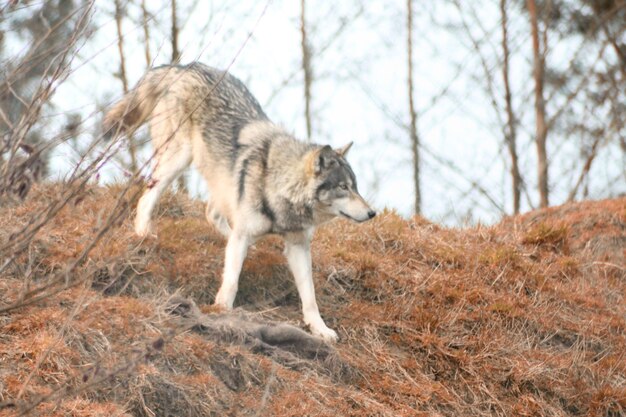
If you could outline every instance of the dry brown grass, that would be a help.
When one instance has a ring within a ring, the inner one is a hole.
[[[15,415],[34,405],[33,414],[63,416],[189,415],[346,416],[380,415],[385,416],[445,415],[496,416],[626,415],[626,198],[568,205],[505,219],[500,225],[460,230],[444,228],[416,217],[407,221],[388,211],[363,226],[337,221],[319,230],[313,244],[314,272],[320,308],[329,325],[340,332],[340,344],[317,358],[291,347],[265,345],[238,333],[210,330],[220,313],[209,306],[216,292],[223,263],[224,240],[204,221],[202,204],[171,193],[162,202],[157,218],[158,239],[140,241],[132,235],[130,218],[116,223],[67,279],[73,284],[31,305],[6,311],[0,315],[0,416]],[[120,187],[90,187],[80,199],[67,206],[40,231],[34,241],[0,274],[0,308],[8,306],[34,289],[45,287],[50,279],[83,252],[114,205]],[[246,319],[257,323],[302,325],[297,293],[281,253],[283,243],[272,237],[256,244],[246,262],[236,303]],[[59,194],[61,185],[36,186],[24,203],[0,207],[0,246]],[[184,323],[166,306],[174,293],[197,302],[202,321]]]

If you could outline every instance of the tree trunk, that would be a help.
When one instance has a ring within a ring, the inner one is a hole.
[[[123,15],[120,0],[115,0],[115,17],[118,41],[118,49],[120,61],[119,77],[122,83],[124,95],[129,92],[125,63],[125,57],[123,47],[123,42],[122,23]],[[134,173],[137,171],[137,166],[136,149],[133,136],[129,134],[128,139],[128,143],[129,153],[131,158],[130,171]]]
[[[509,62],[508,27],[507,10],[506,12],[507,0],[500,0],[502,38],[503,64],[502,70],[503,80],[505,90],[505,101],[507,120],[505,130],[505,138],[511,159],[511,170],[513,205],[513,213],[518,214],[520,210],[521,178],[518,163],[518,157],[516,147],[516,119],[513,112],[509,76]]]
[[[410,124],[410,137],[413,162],[414,198],[414,208],[415,214],[421,214],[421,200],[420,177],[419,139],[417,131],[417,117],[413,95],[414,88],[413,73],[413,62],[412,58],[413,52],[413,41],[412,37],[413,25],[413,19],[412,0],[407,0],[407,50],[408,72],[408,90],[409,102]]]
[[[548,164],[546,148],[547,132],[544,96],[543,95],[545,61],[546,41],[545,43],[547,29],[544,28],[543,41],[543,45],[540,45],[540,39],[536,4],[535,0],[527,0],[527,5],[530,17],[532,37],[535,91],[536,136],[535,140],[537,152],[538,174],[538,189],[540,197],[540,207],[547,207],[549,203],[548,176]]]
[[[307,135],[307,141],[311,141],[312,131],[311,108],[311,93],[312,75],[310,59],[311,55],[309,45],[307,39],[307,35],[305,11],[306,9],[305,0],[301,0],[301,19],[300,19],[302,58],[302,67],[304,75],[304,88],[305,110],[306,131]]]
[[[179,30],[177,22],[177,7],[176,0],[171,0],[171,33],[172,51],[172,55],[171,64],[177,64],[180,58],[180,54],[178,46],[178,40]]]
[[[148,20],[148,14],[145,2],[145,0],[141,0],[142,18],[142,23],[144,35],[144,48],[146,63],[146,67],[149,68],[151,67],[152,63],[150,48],[150,36]]]

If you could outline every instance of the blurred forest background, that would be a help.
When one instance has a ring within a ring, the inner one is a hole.
[[[245,82],[274,122],[281,123],[303,140],[340,145],[352,140],[356,143],[350,157],[360,180],[360,188],[377,206],[394,208],[404,215],[416,213],[447,224],[490,223],[506,215],[574,200],[608,198],[626,193],[626,0],[441,0],[436,2],[347,0],[342,2],[269,0],[265,1],[133,0],[86,1],[72,0],[24,1],[0,1],[0,200],[25,197],[33,182],[47,180],[114,182],[149,175],[150,148],[145,130],[120,143],[102,142],[100,124],[103,110],[135,85],[147,68],[164,64],[197,61],[228,70]],[[191,171],[176,187],[204,199],[207,193],[197,175]]]

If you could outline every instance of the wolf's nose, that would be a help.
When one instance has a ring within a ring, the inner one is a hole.
[[[376,216],[376,211],[372,210],[369,210],[368,213],[369,219],[371,219]]]

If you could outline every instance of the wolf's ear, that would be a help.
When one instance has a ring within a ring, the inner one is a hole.
[[[325,145],[310,152],[307,159],[307,170],[310,175],[316,176],[320,175],[322,171],[326,169],[336,162],[332,157],[336,158],[332,149],[329,145]]]
[[[341,156],[341,157],[345,158],[346,155],[348,151],[349,151],[353,144],[353,140],[346,145],[340,148],[336,149],[335,148],[335,152]]]

